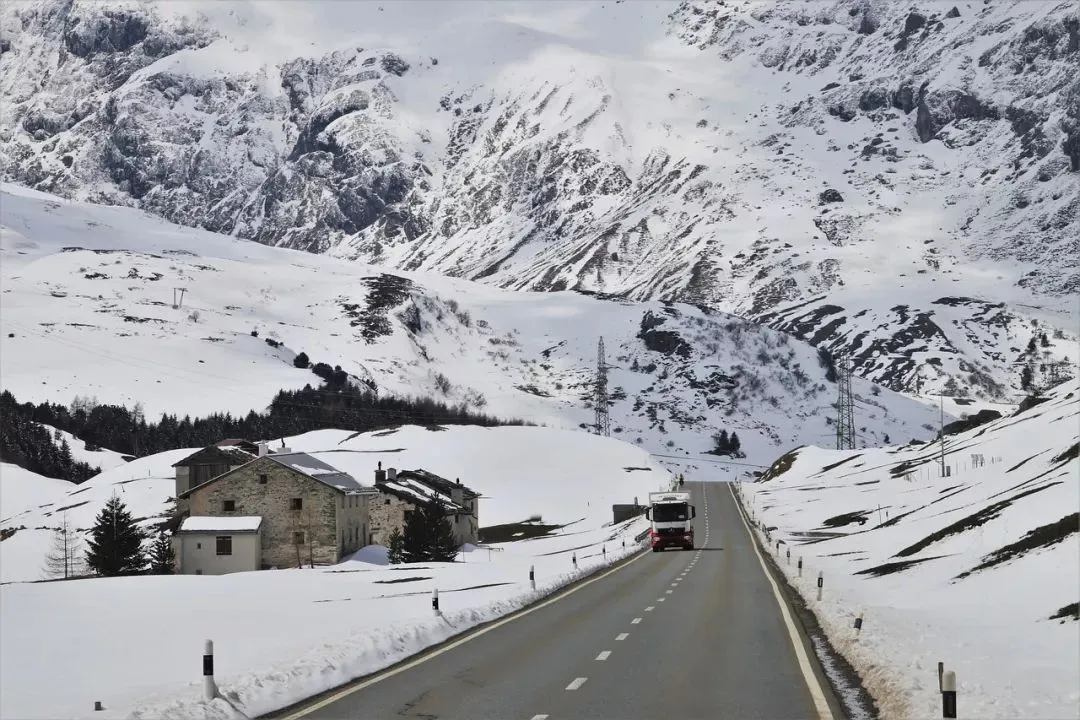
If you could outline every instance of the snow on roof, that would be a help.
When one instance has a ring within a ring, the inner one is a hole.
[[[302,452],[289,452],[287,453],[271,453],[266,457],[317,480],[327,485],[346,492],[364,491],[365,487],[350,475],[335,468],[317,458]]]
[[[435,499],[448,508],[455,511],[465,511],[464,507],[455,502],[449,497],[443,493],[435,492],[431,488],[412,478],[401,478],[399,475],[398,479],[380,484],[379,488],[394,492],[405,499],[420,501],[428,501]]]
[[[259,530],[262,520],[261,516],[193,516],[185,519],[179,528],[179,532],[253,532]]]

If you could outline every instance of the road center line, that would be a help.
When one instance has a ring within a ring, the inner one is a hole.
[[[538,714],[532,717],[531,720],[546,720],[550,716],[546,714]]]
[[[661,597],[657,599],[657,602],[663,602],[667,599],[663,597]]]
[[[642,620],[643,619],[639,617],[635,617],[637,618],[632,619],[631,624],[639,624]]]
[[[629,634],[624,632],[617,635],[615,639],[616,641],[620,641],[625,640],[628,636]]]
[[[588,679],[584,677],[578,677],[573,680],[566,688],[566,690],[576,690],[580,688]]]
[[[611,655],[611,651],[605,650],[600,653],[596,658],[597,661],[604,661]]]
[[[645,612],[650,612],[654,610],[655,608],[655,606],[649,606],[645,608]]]

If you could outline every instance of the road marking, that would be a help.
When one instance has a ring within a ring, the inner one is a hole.
[[[657,602],[664,602],[666,598],[662,597],[661,597],[657,599]]]
[[[642,620],[642,618],[638,617],[633,619],[632,618],[631,624],[639,624]]]
[[[353,685],[334,694],[311,706],[286,716],[283,720],[296,720],[334,703],[351,694],[359,691],[388,678],[410,669],[441,655],[493,630],[555,603],[576,592],[617,572],[651,554],[642,552],[636,556],[594,577],[584,581],[553,597],[526,608],[471,633],[465,637],[445,645],[421,657],[390,670],[385,671],[363,682]]]
[[[550,716],[546,714],[538,714],[532,717],[531,720],[546,720]]]
[[[611,655],[611,651],[605,650],[600,653],[596,658],[597,661],[604,661]]]
[[[671,583],[671,586],[674,587],[678,586],[679,583],[676,581]]]
[[[571,682],[566,688],[566,690],[576,690],[580,688],[588,679],[584,677],[578,677]]]
[[[625,640],[627,636],[628,638],[629,633],[624,632],[617,635],[615,639],[616,641],[620,641]]]
[[[650,612],[654,610],[655,608],[655,606],[649,606],[645,608],[645,612]]]
[[[666,594],[672,594],[673,592],[673,590],[669,589],[670,590],[666,590]]]
[[[736,509],[751,540],[751,543],[763,571],[768,580],[780,609],[786,627],[796,655],[799,666],[815,705],[819,718],[832,720],[833,716],[820,684],[811,666],[787,605],[784,601],[777,584],[770,573],[758,548],[758,544],[748,524],[732,488],[729,483],[729,490],[736,505]]]

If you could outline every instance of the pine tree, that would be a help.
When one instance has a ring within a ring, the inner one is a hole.
[[[1044,331],[1040,337],[1040,342],[1042,347],[1047,348],[1045,347],[1050,347],[1050,342],[1047,335]]]
[[[389,537],[387,558],[390,564],[401,564],[403,561],[403,554],[404,538],[400,528],[395,528]]]
[[[159,532],[151,547],[150,554],[150,573],[158,575],[175,574],[175,554],[171,543],[168,536],[163,532]]]
[[[1027,346],[1028,353],[1034,353],[1036,350],[1036,337],[1032,336]]]
[[[50,548],[46,555],[45,566],[43,574],[46,579],[66,579],[79,576],[85,573],[85,566],[82,560],[82,543],[75,530],[69,523],[65,512],[60,527],[54,531]]]
[[[730,453],[730,441],[726,429],[722,429],[719,435],[715,435],[714,438],[715,447],[713,453],[719,455],[725,455]]]
[[[730,437],[729,454],[741,457],[741,444],[736,432],[733,432]]]
[[[1022,390],[1030,390],[1033,385],[1033,371],[1031,366],[1024,366],[1021,372],[1020,382]]]
[[[406,563],[423,562],[453,562],[457,554],[457,549],[452,529],[447,521],[447,516],[444,505],[434,500],[417,504],[406,520],[401,542],[401,561]]]
[[[115,494],[100,512],[92,529],[86,561],[91,570],[103,577],[140,574],[145,569],[146,559],[142,546],[143,534],[136,524],[123,502]]]

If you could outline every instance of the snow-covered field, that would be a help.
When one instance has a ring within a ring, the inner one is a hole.
[[[0,587],[0,716],[7,718],[108,717],[180,718],[234,716],[225,699],[206,707],[199,703],[202,642],[215,641],[216,671],[224,695],[250,718],[395,662],[428,645],[520,607],[580,575],[635,552],[635,536],[647,526],[641,518],[611,526],[611,506],[668,486],[672,477],[639,449],[618,440],[558,429],[453,427],[441,430],[407,427],[359,436],[331,429],[285,439],[290,448],[309,452],[369,483],[376,466],[429,470],[461,481],[482,493],[479,512],[482,527],[541,516],[545,523],[568,524],[552,536],[468,550],[457,563],[387,566],[383,549],[371,545],[346,562],[327,568],[240,573],[224,576],[160,576],[11,584]],[[67,511],[76,525],[85,528],[112,491],[118,491],[138,518],[160,515],[173,488],[169,465],[190,452],[180,450],[140,459],[97,476],[79,488],[88,504]],[[50,510],[37,507],[47,491],[55,504],[68,499],[68,489],[43,479],[41,494],[24,493],[17,500],[28,507],[14,513],[4,492],[4,527],[39,524]],[[49,533],[21,530],[0,545],[0,565],[37,569],[31,558],[45,553]],[[432,614],[431,593],[439,589],[442,618]],[[530,565],[536,566],[536,591],[527,578]],[[105,713],[93,713],[95,700],[103,701]],[[4,465],[4,483],[16,474]]]
[[[612,433],[655,452],[699,456],[712,448],[712,436],[722,428],[738,432],[748,461],[768,465],[785,447],[828,441],[835,391],[811,346],[735,317],[686,305],[603,300],[571,292],[519,293],[421,272],[388,274],[374,266],[253,243],[175,225],[135,210],[66,201],[6,184],[2,189],[0,355],[1,384],[21,401],[69,403],[78,395],[131,407],[140,402],[151,422],[164,413],[201,417],[215,411],[241,414],[265,408],[277,391],[319,384],[319,377],[292,364],[299,352],[376,384],[382,393],[430,395],[449,404],[465,403],[484,412],[572,429],[594,421],[591,399],[599,338],[604,338],[610,378]],[[924,436],[938,421],[936,409],[856,378],[853,391],[864,404],[859,439],[870,444]],[[647,314],[659,341],[650,345],[641,337]],[[177,287],[186,289],[180,309],[172,308]]]
[[[940,717],[937,662],[956,673],[961,718],[1080,718],[1080,627],[1075,611],[1080,594],[1080,541],[1077,512],[1080,502],[1080,383],[1074,381],[1058,387],[1046,403],[946,439],[946,463],[952,475],[939,477],[939,443],[844,452],[805,447],[781,459],[761,482],[739,484],[744,504],[759,526],[770,529],[770,552],[816,613],[836,646],[852,661],[886,717]],[[817,572],[824,572],[823,601],[815,601]],[[862,635],[854,639],[853,619],[864,612]],[[1050,618],[1071,604],[1068,619]],[[801,579],[796,570],[798,557],[806,558]]]

